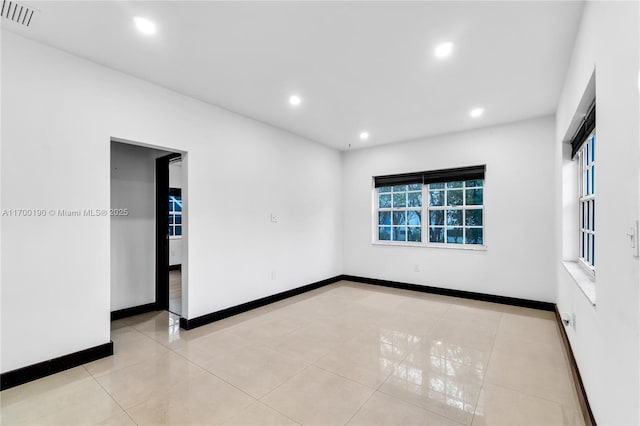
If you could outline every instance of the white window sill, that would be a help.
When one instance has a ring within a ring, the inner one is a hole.
[[[429,244],[419,243],[397,242],[385,242],[375,241],[371,244],[378,246],[398,246],[411,247],[430,248],[447,249],[460,250],[483,251],[487,251],[487,245],[475,245],[453,244]]]
[[[577,261],[563,261],[563,265],[569,274],[574,280],[583,293],[594,307],[596,304],[596,295],[595,278],[580,266]]]

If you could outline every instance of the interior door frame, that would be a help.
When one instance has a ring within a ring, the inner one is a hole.
[[[169,240],[168,219],[169,209],[168,205],[169,195],[169,164],[174,158],[181,157],[181,153],[173,153],[168,155],[160,157],[156,159],[156,232],[156,270],[155,274],[156,288],[156,310],[169,310]]]

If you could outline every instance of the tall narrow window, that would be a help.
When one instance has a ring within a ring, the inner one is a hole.
[[[595,100],[579,127],[571,142],[572,150],[572,159],[576,162],[578,173],[578,208],[579,212],[578,229],[578,262],[595,275],[596,255],[596,232],[595,228],[596,208],[596,106]]]
[[[576,157],[579,167],[579,180],[580,184],[579,203],[580,218],[579,247],[579,258],[588,269],[595,270],[595,226],[596,204],[596,184],[595,173],[596,169],[595,152],[596,137],[594,132],[586,139],[577,153]]]

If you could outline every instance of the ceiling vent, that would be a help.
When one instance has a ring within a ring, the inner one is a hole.
[[[27,27],[31,24],[35,11],[35,9],[22,5],[14,1],[2,0],[1,13],[2,17],[20,25]]]

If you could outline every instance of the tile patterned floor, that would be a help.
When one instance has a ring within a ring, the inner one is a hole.
[[[180,330],[178,316],[165,312],[155,312],[111,323],[116,355],[2,392],[0,421],[4,425],[30,424],[35,425],[135,425],[187,424],[264,425],[583,425],[582,419],[561,338],[551,313],[474,301],[342,282],[190,331]]]

